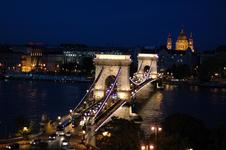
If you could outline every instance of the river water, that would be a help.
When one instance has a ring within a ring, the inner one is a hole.
[[[203,121],[207,126],[212,127],[219,125],[226,122],[226,89],[208,88],[200,87],[196,86],[182,85],[165,85],[165,89],[162,91],[157,91],[153,93],[150,92],[150,86],[147,86],[137,97],[137,101],[145,101],[145,102],[142,108],[139,112],[143,119],[142,127],[149,131],[150,131],[150,126],[155,125],[162,121],[166,117],[174,113],[183,113],[188,114]]]
[[[22,116],[35,121],[39,121],[43,113],[47,114],[51,119],[55,119],[59,115],[66,114],[72,108],[76,106],[86,91],[90,84],[91,83],[66,83],[42,81],[38,81],[0,80],[0,137],[7,134],[15,128],[14,125],[16,118]],[[182,86],[166,85],[165,90],[151,93],[149,87],[143,89],[142,93],[138,94],[137,101],[143,101],[144,103],[139,113],[144,120],[142,127],[148,128],[153,123],[159,122],[165,117],[176,112],[186,113],[202,120],[209,126],[214,126],[222,122],[226,122],[226,89],[216,89],[202,88],[195,86]]]

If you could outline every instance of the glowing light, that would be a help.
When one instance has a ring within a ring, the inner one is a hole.
[[[83,129],[82,134],[85,134],[87,132],[84,130]]]
[[[150,144],[149,149],[153,150],[151,149],[154,149],[154,147],[155,146],[151,145]]]
[[[101,59],[116,60],[128,60],[129,59],[130,61],[130,55],[117,55],[103,54],[96,54],[96,58],[94,59]]]
[[[158,58],[158,55],[156,54],[147,54],[142,53],[138,54],[138,57],[145,57]]]
[[[23,132],[28,132],[28,128],[27,127],[23,127]]]
[[[102,136],[107,136],[108,135],[108,131],[106,131],[102,133],[104,135]]]
[[[143,146],[145,145],[141,146],[141,150],[145,150],[145,146]]]

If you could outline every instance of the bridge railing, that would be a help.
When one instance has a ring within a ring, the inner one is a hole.
[[[114,105],[101,115],[95,120],[95,131],[98,131],[100,127],[102,127],[109,119],[110,118],[111,118],[118,109],[126,103],[126,101],[124,100],[119,100],[119,101],[114,104]]]
[[[73,112],[75,112],[82,104],[86,99],[87,97],[91,92],[95,84],[99,79],[104,69],[104,67],[102,67],[100,72],[97,77],[91,85],[90,87],[82,99],[79,103],[74,109]]]
[[[115,87],[121,73],[121,67],[120,67],[117,74],[114,82],[110,89],[110,90],[107,95],[102,104],[100,108],[95,115],[93,119],[95,119],[97,115],[98,115],[105,105],[105,103],[109,100],[111,93],[112,95],[113,90]]]
[[[147,76],[144,77],[141,82],[137,83],[134,81],[133,82],[134,78],[129,77],[131,78],[129,78],[131,82],[137,86],[141,85],[142,84],[147,80],[149,79],[151,70],[152,68],[151,69],[152,63],[153,62],[152,60],[149,66],[150,69],[148,71]],[[142,65],[143,61],[142,61],[141,65]],[[140,69],[141,68],[139,68],[138,73]],[[140,66],[140,67],[141,67],[142,66]]]

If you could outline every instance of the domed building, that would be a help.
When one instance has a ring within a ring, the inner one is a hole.
[[[193,34],[190,34],[190,38],[188,39],[186,35],[186,34],[183,29],[182,29],[179,34],[176,42],[175,49],[175,50],[180,51],[185,51],[191,49],[192,52],[194,52],[193,40],[192,35]],[[167,40],[167,48],[168,50],[172,50],[172,39],[170,33]]]
[[[180,50],[185,51],[188,49],[188,40],[186,35],[183,30],[184,29],[182,29],[178,36],[176,43],[176,50]]]

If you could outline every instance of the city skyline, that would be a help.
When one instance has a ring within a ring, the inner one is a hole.
[[[71,43],[83,43],[88,45],[115,46],[126,46],[130,47],[139,46],[157,46],[166,44],[168,33],[171,33],[172,37],[176,38],[182,27],[187,34],[193,33],[195,49],[200,50],[207,50],[215,48],[226,43],[226,32],[225,28],[226,22],[223,18],[226,18],[226,4],[224,0],[212,1],[191,1],[187,2],[175,0],[169,2],[164,0],[154,2],[146,1],[137,2],[131,1],[110,1],[106,2],[101,0],[96,2],[88,1],[75,2],[70,0],[66,2],[60,1],[40,1],[36,2],[25,0],[19,1],[1,2],[0,17],[1,21],[0,30],[0,43],[18,44],[22,44],[34,41],[41,42],[48,44]]]

